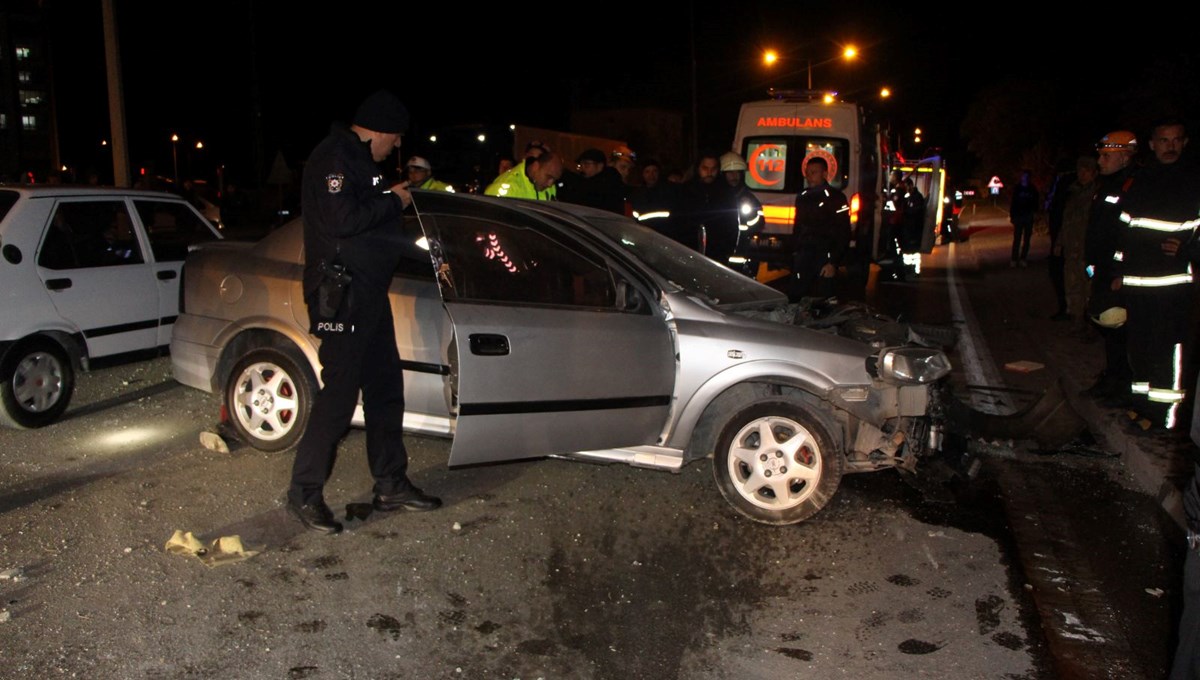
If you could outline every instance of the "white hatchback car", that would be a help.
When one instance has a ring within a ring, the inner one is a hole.
[[[30,429],[47,425],[62,415],[71,399],[76,369],[87,369],[91,360],[168,346],[178,311],[180,268],[191,245],[221,239],[219,231],[182,198],[168,193],[98,187],[0,185],[0,319],[0,425]]]

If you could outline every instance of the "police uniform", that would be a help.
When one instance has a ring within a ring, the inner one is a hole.
[[[808,187],[796,197],[793,265],[794,275],[790,295],[794,300],[807,295],[826,297],[833,294],[833,278],[820,278],[820,272],[825,264],[839,265],[849,245],[850,235],[850,209],[845,194],[827,183],[818,186]]]
[[[1183,162],[1151,165],[1137,172],[1122,200],[1120,243],[1113,260],[1126,301],[1129,356],[1133,376],[1131,390],[1135,399],[1143,400],[1134,408],[1154,425],[1173,430],[1180,416],[1179,408],[1186,396],[1183,371],[1192,324],[1194,300],[1192,268],[1184,247],[1175,255],[1163,253],[1162,244],[1167,238],[1175,238],[1186,244],[1193,239],[1200,220],[1200,174]]]
[[[322,490],[332,471],[339,442],[348,428],[361,390],[365,417],[367,455],[378,505],[379,497],[422,495],[407,478],[408,455],[402,437],[404,409],[403,377],[387,290],[401,256],[396,239],[387,234],[400,227],[405,205],[386,182],[372,156],[370,145],[347,126],[337,124],[309,156],[303,176],[301,197],[305,249],[304,294],[310,316],[315,318],[322,263],[340,262],[352,277],[346,302],[350,307],[337,319],[312,330],[321,338],[319,353],[323,386],[315,398],[308,423],[297,449],[288,496],[289,510],[311,528],[334,533],[342,528],[329,515]],[[354,123],[377,132],[395,132],[392,126],[407,127],[407,113],[397,101],[387,100],[400,111],[389,111],[393,119],[403,114],[403,125],[387,117],[385,124],[360,107]]]

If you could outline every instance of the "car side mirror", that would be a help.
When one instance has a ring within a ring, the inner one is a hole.
[[[641,293],[632,286],[625,280],[617,280],[616,287],[617,306],[621,311],[634,312],[641,312],[645,307],[646,303],[644,298]]]

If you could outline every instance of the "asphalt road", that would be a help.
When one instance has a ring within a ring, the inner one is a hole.
[[[225,454],[200,447],[197,435],[216,421],[216,398],[171,383],[167,358],[85,374],[67,420],[40,431],[0,431],[0,637],[0,677],[185,678],[449,678],[1046,677],[1039,633],[1003,542],[944,502],[929,502],[894,473],[848,477],[829,507],[807,524],[777,529],[748,522],[724,506],[705,462],[686,467],[680,474],[552,460],[449,470],[445,440],[410,437],[414,479],[448,501],[440,512],[355,518],[340,537],[304,533],[282,510],[291,458],[239,448]],[[337,509],[370,500],[361,431],[349,434],[326,495]],[[190,531],[204,543],[237,534],[254,556],[216,566],[163,549],[175,530]]]

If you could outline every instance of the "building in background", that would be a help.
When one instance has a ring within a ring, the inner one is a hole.
[[[50,56],[44,26],[44,13],[40,2],[33,0],[6,0],[0,7],[0,182],[44,182],[61,172],[54,107]]]

